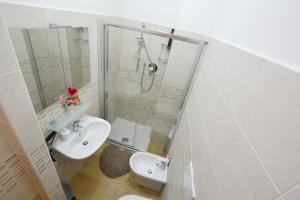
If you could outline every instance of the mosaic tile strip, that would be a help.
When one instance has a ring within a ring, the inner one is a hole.
[[[12,191],[18,183],[18,181],[19,181],[26,176],[26,173],[21,163],[16,154],[11,154],[8,158],[1,162],[0,165],[0,196],[2,196]]]
[[[37,169],[39,175],[43,175],[46,171],[46,170],[52,166],[52,162],[51,159],[48,154],[48,150],[47,146],[43,144],[38,148],[33,151],[30,156],[31,156],[31,160],[32,160],[35,167],[35,169]]]
[[[31,199],[34,200],[41,200],[41,198],[39,194],[37,194]]]

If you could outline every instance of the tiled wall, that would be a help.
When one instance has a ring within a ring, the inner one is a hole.
[[[0,55],[0,113],[0,124],[2,136],[6,137],[7,141],[3,141],[7,146],[3,146],[1,160],[1,169],[2,177],[6,176],[5,180],[2,179],[1,187],[1,194],[4,199],[22,199],[23,197],[27,199],[54,199],[52,200],[64,199],[64,194],[54,166],[48,153],[48,149],[44,141],[37,119],[35,112],[33,107],[15,54],[13,48],[8,32],[7,28],[1,15],[0,24],[0,36],[1,40]],[[8,146],[9,143],[11,147]]]
[[[188,162],[192,160],[194,164],[195,182],[198,200],[212,200],[216,199],[229,200],[269,200],[273,199],[280,200],[298,200],[300,196],[300,139],[299,135],[300,125],[300,94],[299,96],[300,74],[261,58],[216,40],[211,40],[201,69],[196,80],[183,116],[169,152],[173,158],[168,176],[168,183],[162,194],[162,199],[184,199],[185,192],[182,185],[183,171]]]
[[[11,133],[3,128],[9,126],[3,113],[2,113],[0,124],[0,166],[0,180],[1,184],[0,189],[0,199],[33,199],[33,197],[38,195],[37,191],[28,177],[28,173],[25,171],[25,167],[22,163],[20,157],[15,150],[6,136]]]
[[[90,62],[90,83],[79,89],[82,102],[90,102],[91,106],[88,114],[97,116],[101,116],[102,112],[100,109],[103,106],[99,106],[101,97],[99,72],[98,57],[98,36],[97,28],[98,22],[96,16],[62,11],[57,11],[49,9],[35,8],[0,3],[0,8],[3,14],[3,18],[7,24],[8,29],[33,28],[48,28],[49,23],[53,23],[63,25],[71,25],[75,27],[87,27],[88,29],[89,48],[90,60],[84,63]],[[48,150],[46,146],[39,146],[39,150],[34,152],[33,156],[39,158],[40,154],[47,153],[42,157],[49,159],[50,166],[52,170],[50,174],[46,169],[47,174],[43,176],[49,179],[48,184],[43,186],[48,189],[54,200],[59,199],[60,198],[54,195],[61,195],[56,191],[60,191],[61,187],[59,184],[52,187],[52,183],[51,180],[57,178],[56,176],[46,177],[52,173],[53,174],[59,173],[60,178],[68,180],[76,171],[81,164],[80,162],[72,162],[58,155],[55,164],[56,170],[55,170],[48,154]],[[43,136],[49,134],[48,123],[59,116],[64,111],[58,102],[57,102],[38,113],[33,112],[31,117],[28,121],[28,123],[33,121],[38,127],[38,131],[37,132],[43,144]],[[19,113],[21,110],[25,112],[32,108],[30,98],[27,99],[28,92],[26,86],[22,85],[22,92],[18,94],[17,98],[22,99],[21,103],[26,100],[26,105],[20,103],[16,106],[14,106],[14,112]],[[22,73],[18,71],[16,80],[23,80]],[[9,80],[2,80],[6,83],[1,85],[16,85],[16,83],[10,83]],[[17,67],[8,69],[12,71],[18,69],[18,65],[14,63]],[[28,140],[35,136],[31,135]],[[38,121],[35,120],[37,115]],[[23,141],[23,137],[19,140]],[[14,51],[13,48],[9,51]],[[40,171],[42,174],[43,169]]]

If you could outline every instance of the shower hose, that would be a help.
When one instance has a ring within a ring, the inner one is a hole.
[[[147,92],[150,91],[153,85],[154,80],[155,76],[155,73],[151,73],[150,71],[149,76],[151,76],[151,83],[149,87],[147,88],[144,87],[144,76],[145,68],[147,65],[148,64],[144,63],[142,74],[141,80],[141,84],[139,85],[141,85],[141,89],[143,92]]]

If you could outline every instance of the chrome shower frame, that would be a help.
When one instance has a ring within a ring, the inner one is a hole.
[[[131,26],[130,25],[107,23],[103,23],[100,28],[102,33],[102,38],[100,42],[100,48],[102,53],[100,58],[101,68],[103,71],[103,77],[104,97],[103,102],[104,100],[104,119],[108,120],[108,63],[109,33],[109,28],[111,27],[133,31],[154,35],[171,39],[185,42],[198,45],[198,48],[194,59],[192,68],[185,88],[183,97],[178,116],[176,122],[174,130],[173,128],[173,133],[169,139],[171,141],[173,139],[179,123],[178,123],[182,117],[183,112],[189,96],[191,92],[192,88],[191,87],[201,66],[202,61],[208,44],[208,42],[174,34],[171,34],[166,32],[148,29],[147,28]],[[165,150],[168,151],[172,142],[169,142]],[[113,141],[109,142],[117,143]],[[129,147],[130,148],[136,150],[136,149]],[[122,144],[118,144],[122,146]]]

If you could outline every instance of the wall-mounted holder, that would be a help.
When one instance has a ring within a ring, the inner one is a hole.
[[[159,61],[163,63],[167,63],[169,58],[170,51],[170,47],[169,49],[168,44],[163,44],[162,43],[160,52],[159,57]]]
[[[91,104],[92,103],[84,102],[86,103],[82,103],[76,106],[75,106],[73,110],[64,112],[61,116],[56,119],[51,121],[49,124],[49,129],[53,131],[58,132],[78,118],[81,118],[87,111]]]

